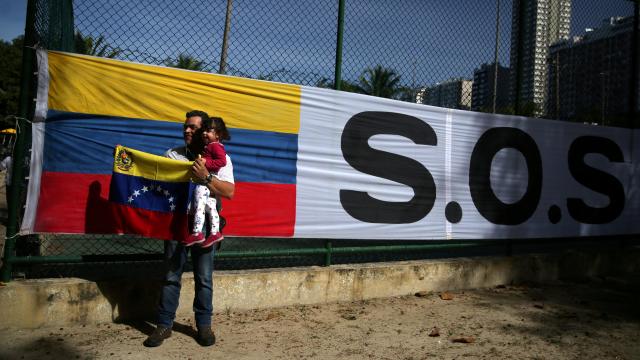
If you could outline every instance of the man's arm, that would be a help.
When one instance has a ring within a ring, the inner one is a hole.
[[[223,181],[215,177],[207,185],[207,186],[211,192],[217,195],[224,197],[228,199],[232,199],[235,191],[235,187],[234,183]],[[205,160],[199,157],[194,163],[192,168],[192,172],[195,178],[205,181],[209,173],[205,165]]]

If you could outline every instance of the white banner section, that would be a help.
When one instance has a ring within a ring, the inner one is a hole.
[[[302,93],[297,165],[295,237],[371,239],[487,239],[592,236],[639,233],[639,199],[637,179],[639,147],[632,130],[502,115],[496,115],[439,108],[303,86]]]

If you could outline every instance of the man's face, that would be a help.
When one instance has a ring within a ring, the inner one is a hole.
[[[185,143],[188,146],[192,145],[192,143],[197,142],[202,142],[202,135],[201,130],[202,120],[200,116],[193,116],[186,119],[183,128],[183,135]]]

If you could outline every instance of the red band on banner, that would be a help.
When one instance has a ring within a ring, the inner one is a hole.
[[[81,233],[131,233],[132,227],[141,227],[140,220],[152,224],[171,222],[171,214],[158,213],[151,216],[152,210],[133,218],[126,210],[117,216],[129,216],[128,220],[131,224],[127,225],[116,218],[115,205],[108,200],[111,175],[107,175],[49,172],[42,172],[40,195],[35,227],[36,232]],[[296,188],[293,184],[237,183],[233,201],[223,199],[223,209],[221,213],[227,220],[227,227],[223,230],[224,235],[250,236],[291,237],[294,232],[295,218]],[[149,237],[167,238],[167,233]],[[185,220],[185,231],[189,229]]]
[[[241,183],[236,183],[235,195],[233,200],[222,199],[223,209],[221,213],[227,221],[227,225],[223,231],[223,235],[273,237],[292,237],[294,232],[296,209],[296,186],[292,184]]]
[[[41,177],[40,194],[34,231],[39,232],[84,233],[113,233],[113,214],[111,204],[108,200],[108,196],[111,174],[105,175],[52,172],[43,172]]]

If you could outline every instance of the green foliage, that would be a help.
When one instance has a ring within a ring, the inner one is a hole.
[[[527,102],[521,106],[517,114],[518,115],[529,117],[538,117],[542,113],[540,105],[533,102]]]
[[[399,86],[394,98],[395,99],[408,102],[412,102],[415,103],[416,101],[416,95],[419,90],[413,87],[407,86]]]
[[[10,115],[18,115],[18,103],[20,88],[20,80],[21,70],[22,52],[24,40],[24,36],[20,36],[9,42],[0,40],[0,129],[14,127],[14,120]]]
[[[341,79],[340,83],[341,87],[340,89],[341,91],[352,92],[358,92],[357,85],[347,80],[345,80]],[[321,80],[316,83],[316,87],[327,88],[334,89],[335,88],[334,84],[335,83],[327,78],[322,78]]]
[[[90,35],[84,36],[78,30],[75,34],[74,42],[75,44],[75,49],[77,53],[108,58],[114,58],[123,52],[122,50],[116,47],[113,47],[107,43],[103,35],[101,35],[96,38]]]
[[[205,63],[190,55],[184,54],[180,54],[177,59],[173,60],[174,59],[169,59],[165,60],[165,66],[189,70],[198,71],[202,71]]]
[[[369,68],[364,71],[359,78],[357,86],[357,91],[361,93],[380,97],[393,98],[401,91],[400,82],[400,76],[394,70],[385,68],[380,65],[378,65],[373,68]]]

